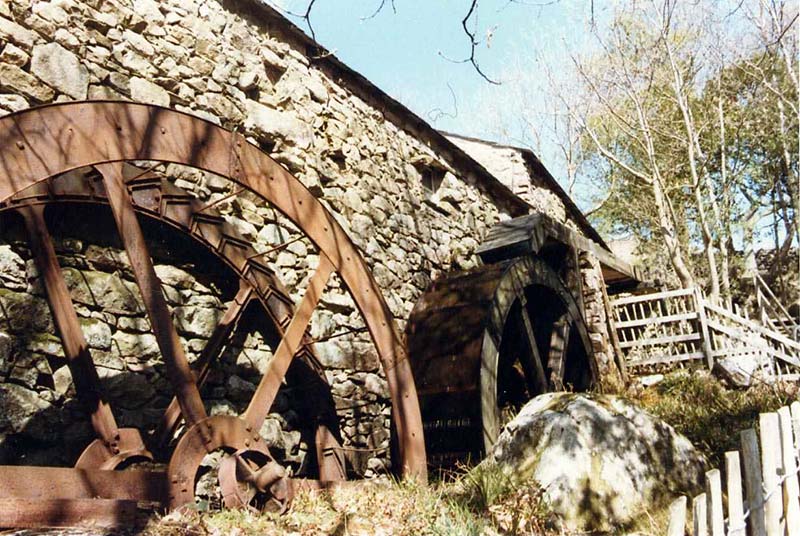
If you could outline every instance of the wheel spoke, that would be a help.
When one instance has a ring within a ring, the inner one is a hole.
[[[244,415],[245,420],[254,430],[259,430],[270,409],[276,395],[295,354],[302,349],[302,340],[312,315],[327,284],[329,278],[334,269],[332,264],[325,254],[320,253],[319,266],[309,282],[305,295],[298,306],[268,367]]]
[[[157,276],[128,191],[123,178],[121,163],[96,165],[103,177],[104,183],[120,237],[125,247],[155,337],[179,402],[183,416],[190,425],[198,422],[207,416],[194,376],[183,349]]]
[[[18,211],[22,215],[29,239],[29,244],[37,266],[41,273],[55,323],[59,332],[68,366],[73,379],[78,397],[91,410],[91,422],[97,436],[110,446],[119,440],[119,430],[110,407],[103,397],[100,381],[65,281],[58,262],[52,241],[43,216],[44,207],[40,205],[19,207]]]
[[[320,480],[327,481],[338,481],[346,479],[345,461],[342,453],[340,444],[334,435],[327,426],[323,424],[318,424],[315,435],[316,453]]]
[[[520,353],[520,360],[529,388],[533,387],[535,395],[547,392],[547,383],[532,325],[527,309],[527,302],[523,295],[519,299],[519,314],[516,320],[520,325],[519,327],[524,341],[527,345],[527,352]]]
[[[553,330],[551,335],[550,348],[548,359],[548,367],[551,372],[550,382],[555,390],[561,390],[564,388],[563,381],[567,348],[571,329],[571,325],[569,319],[569,315],[565,313],[553,324]]]
[[[239,290],[225,313],[214,330],[204,348],[197,362],[199,369],[196,382],[199,388],[204,384],[214,361],[218,358],[223,346],[229,338],[231,333],[238,323],[244,311],[253,298],[255,292],[252,286],[241,279]],[[154,435],[157,439],[157,444],[162,446],[171,438],[180,422],[182,414],[178,398],[174,397],[165,411],[159,426]]]

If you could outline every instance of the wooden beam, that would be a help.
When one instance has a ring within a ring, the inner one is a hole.
[[[110,446],[119,440],[119,430],[110,406],[105,399],[98,374],[94,364],[66,283],[64,279],[44,217],[44,205],[33,205],[20,207],[18,211],[23,218],[28,236],[30,248],[42,279],[56,326],[58,330],[69,369],[79,398],[91,412],[91,422],[97,437]]]
[[[519,303],[519,315],[516,321],[520,323],[519,328],[527,346],[528,352],[520,356],[520,362],[524,370],[527,382],[530,386],[534,386],[536,394],[541,394],[548,391],[548,386],[540,355],[538,349],[531,320],[527,310],[527,302],[523,296],[520,296]]]
[[[616,257],[611,252],[574,230],[542,213],[536,213],[501,222],[490,229],[485,240],[477,249],[477,253],[486,264],[531,253],[535,254],[550,240],[572,246],[579,250],[593,254],[602,265],[630,279],[640,281],[642,277],[638,270],[632,265]]]
[[[155,502],[163,502],[166,495],[166,473],[134,470],[123,471],[31,466],[0,466],[0,499],[91,499],[95,498]]]
[[[69,528],[73,527],[110,528],[133,527],[136,521],[137,505],[136,501],[104,499],[0,499],[0,527],[11,528]]]
[[[188,425],[192,425],[207,417],[204,405],[177,332],[151,258],[128,191],[123,176],[121,163],[112,163],[95,166],[103,177],[104,183],[120,237],[127,253],[152,329],[166,366],[169,379],[180,402],[181,411]]]

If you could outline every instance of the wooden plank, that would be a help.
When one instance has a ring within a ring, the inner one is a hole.
[[[746,527],[744,513],[741,474],[739,453],[736,451],[725,452],[726,493],[727,495],[728,519],[728,536],[745,536],[746,532]]]
[[[724,339],[725,346],[721,348],[713,350],[713,354],[715,357],[722,356],[750,356],[755,358],[760,353],[769,353],[765,347],[743,346],[734,346],[730,345],[730,339],[720,337],[720,339]]]
[[[702,493],[694,498],[692,503],[693,509],[693,536],[708,536],[707,513],[707,501],[706,494]]]
[[[703,305],[703,299],[701,294],[699,288],[695,288],[693,293],[694,305],[698,314],[698,320],[700,328],[702,350],[706,358],[707,364],[709,370],[713,370],[714,360],[711,345],[711,341],[705,309]]]
[[[648,346],[699,340],[701,338],[699,333],[691,333],[693,334],[672,335],[670,336],[658,337],[647,339],[642,339],[620,343],[621,348]]]
[[[759,424],[763,485],[765,492],[765,512],[767,536],[782,536],[781,519],[783,512],[783,502],[780,487],[780,480],[779,471],[781,467],[779,420],[777,413],[762,413],[759,417]]]
[[[677,314],[671,315],[654,317],[637,320],[621,322],[616,323],[616,328],[625,328],[667,323],[684,321],[687,320],[693,320],[699,317],[695,311],[690,313]]]
[[[798,481],[796,457],[798,453],[793,431],[792,415],[789,407],[782,407],[777,411],[779,420],[782,470],[785,477],[783,488],[783,509],[785,513],[786,536],[800,536],[800,485]]]
[[[790,355],[780,352],[769,346],[758,346],[757,349],[785,362],[795,366],[800,367],[800,360]],[[709,327],[745,343],[747,342],[743,334],[738,333],[733,329],[710,319],[707,322]]]
[[[789,347],[796,351],[800,352],[800,343],[796,342],[781,334],[765,328],[759,324],[747,319],[742,318],[723,308],[718,307],[705,301],[706,307],[715,313],[734,321],[760,334],[773,339]]]
[[[698,351],[682,354],[670,355],[631,361],[627,363],[629,367],[642,366],[656,364],[666,364],[687,361],[698,359],[702,359],[705,357],[703,353]]]
[[[137,505],[135,501],[102,499],[18,499],[0,499],[0,527],[7,528],[58,528],[81,527],[104,528],[133,527],[136,521]]]
[[[711,536],[725,536],[722,497],[721,475],[719,469],[712,469],[706,473],[707,521],[709,532]]]
[[[33,499],[59,498],[66,499],[85,499],[98,498],[154,502],[163,502],[166,494],[166,474],[162,472],[93,470],[70,468],[30,466],[0,466],[0,499],[22,498]]]
[[[636,268],[618,258],[608,250],[563,224],[554,220],[543,213],[536,213],[498,223],[489,230],[486,240],[475,250],[483,261],[488,263],[528,253],[536,253],[548,239],[575,247],[576,249],[590,253],[600,261],[601,265],[628,278],[641,281],[641,276]]]
[[[680,496],[671,503],[669,510],[669,523],[667,535],[670,536],[684,536],[685,532],[685,526],[687,510],[687,500],[686,496]]]
[[[800,401],[795,401],[790,404],[790,409],[792,417],[793,429],[795,437],[795,452],[800,453]]]
[[[758,438],[754,429],[747,429],[741,432],[741,448],[747,494],[751,536],[767,536],[764,506],[764,495],[761,464],[758,445]]]
[[[641,302],[659,300],[684,296],[689,295],[693,293],[693,289],[689,288],[690,289],[680,289],[669,291],[639,295],[613,299],[611,303],[613,307],[618,307],[624,305]]]

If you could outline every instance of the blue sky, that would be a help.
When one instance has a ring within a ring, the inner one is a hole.
[[[469,41],[460,24],[470,5],[469,0],[395,0],[396,12],[392,9],[391,1],[387,0],[381,12],[371,18],[381,0],[317,0],[312,10],[312,20],[317,40],[337,55],[340,59],[439,129],[475,136],[498,138],[482,105],[490,101],[502,107],[504,86],[493,86],[481,78],[471,65],[447,60],[462,60],[470,55]],[[589,15],[589,2],[577,0],[554,2],[526,0],[481,0],[477,14],[469,23],[483,42],[478,49],[477,56],[482,69],[489,77],[502,81],[509,66],[534,50],[544,51],[558,61],[564,39],[573,42]],[[290,11],[303,12],[309,0],[270,0],[272,4]],[[304,20],[289,16],[294,22],[307,31]]]

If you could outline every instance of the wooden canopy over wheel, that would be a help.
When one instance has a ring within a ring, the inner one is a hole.
[[[480,459],[493,445],[507,415],[514,415],[526,401],[542,393],[567,387],[583,391],[593,384],[597,376],[585,322],[574,297],[553,269],[543,259],[526,256],[481,267],[472,271],[452,274],[436,281],[418,302],[410,317],[408,329],[409,350],[420,399],[429,459],[434,467],[451,467],[457,462]]]
[[[402,475],[425,479],[426,461],[419,408],[411,370],[390,313],[362,257],[332,215],[296,178],[256,147],[238,135],[197,117],[158,107],[122,102],[82,102],[51,105],[5,116],[0,121],[0,211],[16,211],[22,216],[79,398],[91,409],[91,423],[97,437],[79,459],[75,469],[25,468],[31,480],[25,490],[5,483],[19,476],[20,468],[0,467],[0,511],[18,511],[17,520],[38,519],[40,525],[69,524],[73,517],[89,516],[114,524],[118,512],[130,512],[119,504],[147,499],[175,508],[194,500],[194,480],[202,457],[219,448],[232,453],[219,472],[226,503],[235,507],[253,496],[241,488],[249,486],[284,508],[294,484],[316,486],[345,477],[334,423],[324,405],[326,383],[307,334],[310,319],[332,274],[339,276],[361,314],[379,357],[389,385],[398,465]],[[44,216],[47,205],[77,202],[109,205],[176,397],[163,416],[160,438],[171,436],[181,418],[187,425],[172,454],[166,474],[113,470],[127,460],[153,457],[136,429],[119,429],[103,392],[67,288],[60,270]],[[292,222],[318,250],[319,264],[296,308],[275,274],[221,216],[150,169],[142,167],[142,162],[179,164],[219,175],[263,199]],[[140,218],[154,218],[192,237],[226,264],[239,279],[239,291],[208,342],[194,370],[190,368],[152,262]],[[208,416],[199,389],[222,346],[250,302],[260,302],[280,341],[245,412],[238,417]],[[322,388],[315,414],[318,481],[301,483],[288,481],[258,433],[292,362],[301,362]],[[98,486],[82,486],[88,475]]]

